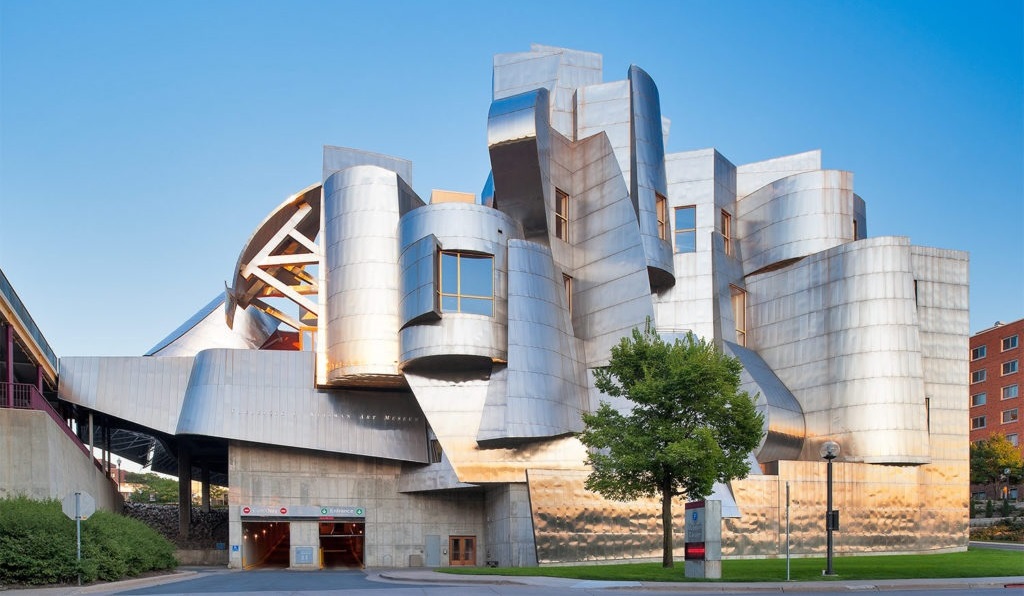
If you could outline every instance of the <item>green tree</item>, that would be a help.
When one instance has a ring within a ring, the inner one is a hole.
[[[710,496],[714,483],[746,477],[748,470],[747,457],[763,438],[763,416],[756,411],[753,397],[739,389],[740,361],[723,353],[713,344],[688,333],[686,338],[669,344],[660,338],[648,322],[644,331],[636,329],[612,348],[609,366],[595,371],[597,389],[610,396],[627,398],[633,405],[631,412],[621,413],[603,401],[595,414],[583,414],[585,428],[578,438],[591,450],[587,461],[593,468],[585,487],[610,499],[623,501],[660,496],[662,505],[663,567],[673,567],[672,497],[684,494],[693,501]]]
[[[178,480],[171,478],[167,478],[154,473],[137,473],[127,472],[125,476],[125,484],[134,486],[132,501],[149,502],[152,495],[154,503],[178,503]]]
[[[986,439],[972,443],[970,447],[970,479],[972,483],[993,486],[1002,481],[1012,484],[1020,482],[1024,468],[1024,459],[1019,449],[1015,446],[1002,434],[995,434]],[[994,494],[993,498],[999,498],[999,494]]]

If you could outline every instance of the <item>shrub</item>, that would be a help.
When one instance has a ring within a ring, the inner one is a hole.
[[[994,508],[992,500],[987,500],[985,510],[985,517],[990,518],[994,516]]]
[[[24,497],[0,500],[0,584],[49,584],[75,581],[79,572],[84,582],[99,580],[112,581],[147,571],[173,569],[177,563],[173,556],[173,545],[141,522],[108,512],[98,511],[82,524],[82,564],[76,562],[76,539],[75,522],[65,517],[57,500],[33,501]]]

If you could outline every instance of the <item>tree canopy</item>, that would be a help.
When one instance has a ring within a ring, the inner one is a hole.
[[[1001,434],[995,434],[986,439],[972,443],[970,447],[970,481],[975,484],[992,485],[1001,481],[1005,476],[1006,481],[1011,484],[1019,482],[1024,472],[1024,459],[1018,447],[1013,445],[1007,437]]]
[[[609,366],[595,371],[597,389],[610,396],[627,398],[633,406],[630,412],[620,412],[604,401],[595,413],[583,415],[585,427],[578,438],[591,450],[587,461],[593,468],[585,487],[610,499],[627,501],[642,497],[662,497],[663,567],[673,566],[671,499],[684,494],[691,500],[699,500],[711,495],[714,483],[746,477],[748,470],[747,457],[763,437],[763,416],[756,411],[754,399],[739,387],[740,361],[723,353],[714,344],[690,334],[684,339],[667,344],[648,324],[644,331],[636,329],[612,348]]]

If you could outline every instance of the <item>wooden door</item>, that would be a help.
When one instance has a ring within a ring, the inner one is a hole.
[[[449,564],[452,566],[476,566],[475,536],[449,536]]]

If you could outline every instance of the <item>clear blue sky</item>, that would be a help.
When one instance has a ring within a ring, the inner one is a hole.
[[[531,41],[603,53],[606,80],[621,80],[632,62],[650,72],[660,89],[663,112],[673,123],[668,152],[715,147],[737,165],[820,147],[825,167],[854,171],[856,191],[868,202],[868,235],[908,235],[915,244],[965,250],[971,253],[971,331],[1024,316],[1024,59],[1022,2],[867,1],[491,2],[60,2],[1,0],[0,28],[0,265],[59,355],[135,355],[143,353],[223,289],[243,245],[257,224],[288,195],[320,179],[322,145],[349,146],[403,157],[414,162],[413,187],[424,197],[434,188],[479,192],[489,169],[484,128],[490,99],[492,54],[527,50]]]

